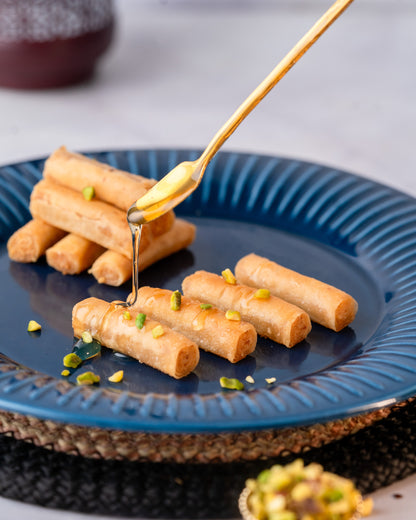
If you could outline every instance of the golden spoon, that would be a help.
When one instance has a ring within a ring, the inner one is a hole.
[[[207,165],[223,144],[243,120],[315,42],[354,0],[337,0],[288,53],[272,71],[245,100],[214,136],[200,157],[194,161],[186,161],[179,164],[165,176],[134,204],[129,208],[127,217],[129,224],[135,226],[154,220],[176,206],[195,190],[201,181]]]

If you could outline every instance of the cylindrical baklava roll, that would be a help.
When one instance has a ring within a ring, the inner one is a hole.
[[[81,192],[85,187],[90,186],[94,187],[95,195],[98,199],[109,203],[125,211],[140,197],[146,193],[157,181],[133,174],[115,168],[111,166],[80,154],[69,151],[63,146],[58,149],[46,160],[43,172],[44,178],[71,188],[76,191]]]
[[[194,370],[199,360],[199,350],[196,344],[181,334],[149,318],[145,320],[142,328],[137,328],[136,319],[139,311],[129,307],[130,319],[125,318],[125,308],[96,298],[89,298],[80,302],[73,307],[72,322],[75,337],[80,337],[84,331],[89,331],[93,338],[105,346],[134,358],[177,379],[184,377]],[[155,328],[158,332],[159,335],[155,334]]]
[[[173,292],[168,290],[149,287],[141,287],[138,292],[135,307],[154,319],[166,324],[173,329],[183,334],[192,340],[202,349],[227,359],[233,363],[238,362],[254,351],[257,340],[257,335],[254,327],[249,323],[242,321],[231,321],[226,318],[224,312],[214,307],[210,308],[201,307],[201,302],[182,296],[179,310],[172,310],[171,300]]]
[[[36,262],[45,252],[48,248],[65,236],[66,232],[39,219],[32,219],[27,223],[16,231],[9,239],[7,243],[8,254],[11,260],[23,263],[27,263]]]
[[[125,212],[104,202],[96,200],[88,201],[79,193],[71,189],[47,180],[43,180],[36,184],[32,192],[30,203],[30,210],[33,216],[65,230],[83,237],[96,243],[107,249],[112,249],[130,258],[132,257],[132,244],[131,233],[126,218]],[[152,233],[150,228],[144,225],[142,230],[141,245],[145,249],[152,239]]]
[[[72,189],[80,193],[86,187],[93,187],[97,199],[109,203],[126,212],[133,203],[147,192],[157,181],[123,171],[80,154],[71,152],[64,147],[60,147],[46,160],[43,174],[44,178]],[[170,211],[151,224],[152,233],[156,236],[165,232],[173,225],[174,217],[174,212]]]
[[[264,287],[269,289],[271,293],[305,310],[309,315],[311,320],[335,331],[340,331],[354,320],[358,307],[356,300],[346,292],[313,278],[298,273],[282,266],[266,258],[254,254],[250,254],[239,260],[235,268],[236,277],[239,283],[255,287]]]
[[[114,287],[118,287],[124,283],[132,277],[132,260],[120,253],[111,250],[107,250],[94,261],[88,272],[93,275],[99,284],[106,284]],[[142,256],[139,252],[139,258]]]
[[[192,224],[181,219],[176,219],[172,228],[162,235],[155,237],[145,249],[140,248],[139,255],[139,271],[142,271],[154,263],[176,252],[189,246],[193,241],[195,237],[195,226]],[[108,250],[96,259],[89,271],[96,279],[100,283],[115,286],[120,286],[132,277],[132,261],[123,255],[114,251]]]
[[[176,219],[172,228],[162,235],[157,236],[139,255],[139,270],[142,271],[154,263],[187,247],[195,241],[196,227],[191,223],[181,219]]]
[[[97,258],[104,253],[105,249],[103,247],[80,236],[70,233],[51,247],[46,252],[46,259],[48,264],[55,269],[63,274],[68,274],[73,275],[78,274],[88,269]]]
[[[238,311],[242,319],[252,324],[259,335],[267,337],[290,348],[304,339],[311,330],[311,325],[309,317],[303,310],[274,296],[266,298],[257,298],[255,289],[242,285],[228,283],[223,277],[204,271],[199,271],[185,278],[182,285],[184,295],[202,302],[209,303],[225,311]]]

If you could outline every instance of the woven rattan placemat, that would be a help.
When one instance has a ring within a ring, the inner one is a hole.
[[[0,435],[0,495],[17,500],[60,509],[117,516],[140,516],[152,518],[230,518],[238,516],[237,498],[247,478],[276,463],[286,463],[300,456],[307,462],[315,461],[321,463],[326,469],[353,479],[362,493],[367,493],[406,477],[416,470],[416,424],[415,401],[410,401],[403,405],[393,407],[385,416],[364,427],[318,447],[302,446],[298,453],[281,452],[280,456],[228,462],[191,463],[135,461],[85,457],[36,446],[32,443],[16,439],[13,433]]]
[[[135,432],[95,428],[54,422],[9,412],[0,412],[0,433],[8,433],[19,439],[31,442],[38,446],[50,448],[56,451],[92,458],[127,460],[141,462],[210,463],[224,463],[263,459],[291,453],[299,453],[312,447],[318,447],[356,432],[373,424],[391,413],[391,408],[384,408],[361,415],[309,426],[251,431],[200,434],[196,433],[185,434]]]

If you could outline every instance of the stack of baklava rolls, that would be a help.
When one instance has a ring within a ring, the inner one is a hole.
[[[126,216],[128,208],[155,184],[154,180],[122,171],[80,154],[70,152],[62,146],[47,159],[43,173],[43,179],[34,186],[30,201],[31,220],[11,236],[7,244],[9,256],[15,262],[35,262],[44,254],[49,265],[61,273],[75,275],[87,270],[101,283],[118,287],[132,277],[132,239]],[[177,217],[170,211],[154,221],[143,226],[139,253],[139,270],[144,269],[155,262],[190,245],[195,237],[195,226]]]

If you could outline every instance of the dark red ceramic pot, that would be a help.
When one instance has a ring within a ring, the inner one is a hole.
[[[103,54],[110,44],[113,35],[114,23],[113,0],[0,0],[0,86],[28,89],[37,88],[50,88],[68,85],[84,80],[92,75],[98,58]]]

